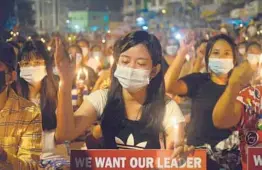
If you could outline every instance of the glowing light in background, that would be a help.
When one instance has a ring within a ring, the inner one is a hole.
[[[44,44],[46,42],[44,38],[41,38],[41,40]]]
[[[79,29],[79,25],[75,25],[75,27],[74,25],[75,29]]]
[[[175,37],[177,40],[181,40],[182,38],[181,34],[177,33],[176,32]]]
[[[51,49],[51,46],[49,46],[47,47],[48,51],[51,51],[52,47]]]
[[[166,14],[167,11],[164,9],[163,8],[161,12],[164,14]]]
[[[148,30],[148,27],[147,26],[143,26],[142,29],[144,30]]]
[[[139,17],[135,20],[137,21],[137,25],[140,26],[145,25],[145,19],[143,17]]]

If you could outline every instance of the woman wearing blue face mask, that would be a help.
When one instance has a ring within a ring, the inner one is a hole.
[[[63,156],[57,154],[56,149],[56,145],[54,139],[54,135],[55,129],[57,125],[55,112],[57,103],[58,77],[53,76],[52,60],[49,56],[46,48],[44,44],[40,41],[35,40],[33,41],[29,41],[25,43],[21,50],[18,58],[19,62],[18,73],[18,90],[21,96],[33,102],[40,107],[42,116],[42,126],[43,130],[42,135],[42,150],[41,159],[43,163],[43,166],[47,166],[47,164],[54,160],[61,161],[63,158]],[[64,150],[64,154],[66,155],[66,150]]]
[[[101,126],[103,137],[103,148],[108,149],[158,149],[162,148],[175,149],[179,149],[180,153],[189,151],[193,148],[184,145],[183,126],[184,119],[180,110],[175,102],[166,99],[162,69],[162,61],[161,46],[156,37],[144,31],[137,31],[128,34],[119,41],[118,48],[114,49],[115,62],[112,69],[112,82],[110,88],[106,90],[99,90],[93,93],[88,97],[77,111],[73,114],[72,105],[70,100],[73,75],[71,73],[74,69],[74,65],[65,54],[63,48],[57,39],[56,64],[58,68],[61,82],[60,84],[57,115],[58,125],[56,136],[56,141],[73,140],[89,128],[97,119],[101,119]]]
[[[231,70],[233,69],[236,64],[236,47],[233,40],[226,35],[219,35],[210,39],[207,44],[205,58],[206,68],[209,73],[194,73],[179,79],[179,73],[185,61],[185,56],[190,46],[183,43],[182,47],[180,49],[176,58],[165,75],[166,87],[168,93],[175,95],[186,96],[192,98],[191,119],[188,126],[187,139],[187,144],[199,147],[204,145],[211,149],[214,154],[209,156],[207,167],[208,169],[217,170],[224,167],[228,169],[234,169],[241,163],[237,152],[233,158],[222,156],[221,152],[228,149],[232,149],[232,146],[228,146],[225,141],[232,134],[231,130],[223,130],[215,128],[212,119],[212,112],[217,102],[224,91],[227,85]],[[233,161],[234,165],[233,167],[227,161]],[[226,161],[223,163],[218,160]],[[229,153],[235,154],[233,151]]]

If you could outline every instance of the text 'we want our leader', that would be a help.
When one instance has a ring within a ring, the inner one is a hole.
[[[128,159],[125,157],[87,157],[83,158],[79,157],[79,158],[75,157],[74,159],[76,168],[102,168],[106,169],[125,168],[133,168],[137,169],[150,168],[159,168],[163,169],[169,168],[167,169],[173,168],[180,169],[178,168],[195,169],[200,169],[202,168],[201,163],[202,162],[201,158],[197,157],[190,157],[183,159],[178,159],[180,160],[169,158],[164,158],[142,157],[133,157]]]

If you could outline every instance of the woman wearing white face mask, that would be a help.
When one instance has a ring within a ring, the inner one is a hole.
[[[52,67],[52,62],[44,45],[41,41],[29,41],[24,44],[19,55],[19,69],[20,73],[18,77],[18,85],[19,93],[25,98],[33,102],[40,107],[42,116],[42,126],[43,130],[42,137],[42,150],[41,159],[45,163],[41,166],[47,166],[47,163],[51,160],[60,160],[65,158],[57,154],[56,149],[56,145],[54,139],[54,131],[57,125],[55,112],[56,108],[57,99],[58,81],[58,77],[54,77]],[[66,150],[64,150],[66,156]]]
[[[262,74],[260,70],[261,70],[262,53],[262,49],[260,44],[256,42],[251,42],[247,44],[246,53],[246,57],[251,66],[252,69],[256,71],[255,72],[251,83],[254,84],[261,83]]]
[[[84,97],[87,96],[92,89],[94,85],[94,82],[96,82],[97,76],[93,69],[90,67],[84,65],[83,62],[83,58],[81,48],[77,45],[71,45],[68,49],[69,56],[71,60],[75,60],[76,71],[75,72],[75,79],[73,80],[72,99],[73,106],[75,111],[78,109],[82,102]],[[85,77],[84,79],[81,77]],[[82,75],[84,76],[79,76]]]
[[[261,58],[262,51],[261,46],[259,43],[255,42],[251,42],[247,44],[246,51],[246,57],[249,62],[253,68],[255,71],[259,65],[260,62],[262,61]]]
[[[96,45],[92,46],[92,47],[90,51],[90,56],[87,62],[85,59],[84,64],[85,65],[91,67],[99,76],[101,72],[105,67],[106,69],[106,63],[106,59],[103,52],[102,51],[102,47],[99,45]],[[108,66],[110,66],[109,64]]]
[[[89,42],[87,40],[83,39],[81,41],[80,39],[77,43],[77,45],[81,48],[84,59],[88,60],[89,56]]]
[[[233,165],[240,166],[240,155],[236,154],[233,159],[220,154],[220,151],[229,150],[233,149],[224,144],[226,139],[228,139],[232,133],[231,130],[223,130],[215,128],[212,119],[212,112],[216,103],[225,90],[229,78],[230,72],[236,64],[236,47],[233,40],[226,35],[222,34],[214,37],[209,40],[207,44],[205,58],[207,73],[194,73],[179,79],[179,74],[184,63],[187,52],[185,49],[186,45],[180,49],[176,58],[165,75],[165,79],[167,92],[174,95],[178,95],[190,97],[192,99],[191,118],[188,128],[187,139],[187,144],[198,147],[208,144],[216,155],[209,155],[209,158],[207,162],[207,169],[218,170],[222,168],[233,169],[236,167],[228,167],[232,164],[226,162],[229,160],[235,162]],[[230,154],[234,155],[233,150]],[[218,160],[226,161],[223,163]]]
[[[63,48],[57,40],[56,66],[57,64],[61,81],[59,93],[57,116],[58,126],[56,133],[56,139],[59,141],[72,140],[85,131],[99,118],[101,118],[101,126],[103,137],[103,147],[107,149],[157,149],[164,148],[164,143],[167,149],[179,149],[180,153],[184,151],[184,146],[183,125],[184,119],[181,112],[176,103],[165,98],[164,84],[162,70],[162,61],[161,46],[156,37],[144,31],[137,31],[128,34],[119,41],[118,50],[114,51],[116,58],[112,71],[112,84],[108,90],[99,90],[91,94],[74,114],[70,100],[71,81],[74,68],[63,52]],[[185,151],[191,150],[191,147],[185,147]],[[164,134],[168,135],[161,138]]]

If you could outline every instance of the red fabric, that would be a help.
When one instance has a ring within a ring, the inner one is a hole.
[[[251,146],[256,146],[262,144],[262,131],[258,129],[257,124],[258,120],[257,115],[261,113],[261,103],[262,85],[252,86],[246,88],[242,90],[237,98],[237,100],[243,104],[244,106],[242,112],[242,117],[237,127],[238,132],[239,130],[240,140],[240,147],[242,159],[243,170],[246,170],[246,166],[247,158],[246,149],[248,145],[247,142],[248,137],[248,133],[252,132],[252,131],[258,134],[260,139],[253,145]]]

